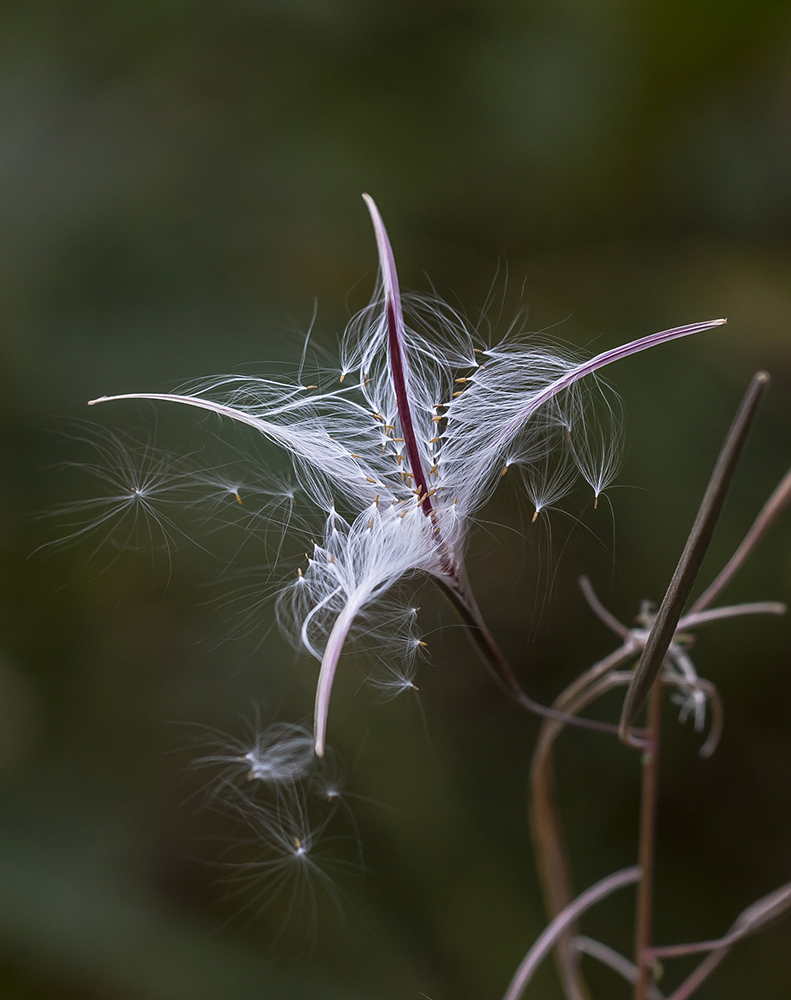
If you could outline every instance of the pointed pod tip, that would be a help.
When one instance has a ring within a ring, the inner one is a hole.
[[[379,216],[378,208],[374,199],[368,193],[362,193],[362,198],[364,201],[372,218]]]

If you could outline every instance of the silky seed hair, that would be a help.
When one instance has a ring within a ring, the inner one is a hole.
[[[376,606],[402,578],[427,573],[469,603],[463,557],[473,518],[511,464],[525,470],[536,510],[558,502],[577,471],[599,497],[618,466],[613,402],[603,401],[596,373],[612,362],[657,345],[722,324],[723,320],[695,324],[657,333],[586,360],[544,338],[522,336],[513,331],[498,343],[485,343],[456,311],[436,298],[402,298],[390,241],[375,202],[366,195],[379,253],[379,277],[371,302],[351,321],[342,339],[337,375],[304,385],[302,363],[296,380],[232,375],[192,384],[175,393],[124,393],[91,401],[146,399],[179,403],[246,425],[290,454],[298,487],[325,516],[323,532],[307,551],[307,561],[284,590],[277,604],[278,621],[306,652],[321,661],[314,708],[315,752],[324,754],[330,695],[340,655],[355,624],[376,615]]]

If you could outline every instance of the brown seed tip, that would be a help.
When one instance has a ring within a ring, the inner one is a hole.
[[[535,523],[539,515],[539,511],[537,510],[536,510],[533,515],[531,521],[531,523]]]

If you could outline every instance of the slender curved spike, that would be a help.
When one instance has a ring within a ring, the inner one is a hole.
[[[517,414],[503,429],[496,439],[495,444],[506,439],[513,433],[514,429],[522,424],[537,410],[552,398],[581,379],[612,363],[669,341],[692,335],[726,324],[728,319],[723,318],[686,325],[659,332],[604,352],[574,367],[533,397],[524,409]]]
[[[357,605],[350,603],[339,614],[330,633],[322,660],[316,689],[314,719],[314,730],[315,752],[318,757],[323,757],[325,753],[327,722],[330,698],[338,661],[348,633],[359,610]]]
[[[641,869],[636,865],[615,873],[601,880],[583,893],[553,920],[539,937],[518,968],[502,1000],[520,1000],[533,975],[541,962],[551,949],[566,927],[576,921],[583,913],[615,891],[636,883],[641,878]]]
[[[753,377],[724,442],[683,552],[659,609],[625,700],[620,721],[620,736],[625,743],[633,743],[629,736],[629,729],[645,701],[656,677],[659,672],[707,550],[717,522],[744,443],[761,397],[769,381],[769,374],[760,370]]]
[[[791,501],[791,470],[788,471],[762,509],[742,542],[727,564],[710,585],[693,604],[690,610],[693,613],[699,612],[708,607],[731,580],[768,529],[772,526]]]
[[[393,383],[404,440],[415,486],[424,499],[421,506],[425,516],[431,516],[433,509],[429,494],[429,490],[416,439],[409,397],[409,371],[405,348],[404,325],[398,278],[393,252],[385,226],[374,200],[365,193],[363,198],[370,213],[376,237],[382,280],[384,287],[385,305],[388,333],[388,343]]]

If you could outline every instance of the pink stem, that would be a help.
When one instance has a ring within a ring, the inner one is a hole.
[[[314,718],[314,736],[315,752],[318,757],[323,757],[325,753],[327,722],[330,698],[338,661],[349,630],[360,607],[360,602],[350,602],[342,610],[337,617],[329,636],[320,669],[316,692]]]
[[[696,323],[655,333],[602,353],[575,367],[549,385],[529,402],[505,427],[494,442],[495,446],[511,436],[518,427],[534,412],[556,395],[584,377],[614,362],[669,341],[701,332],[726,323],[726,318]]]

